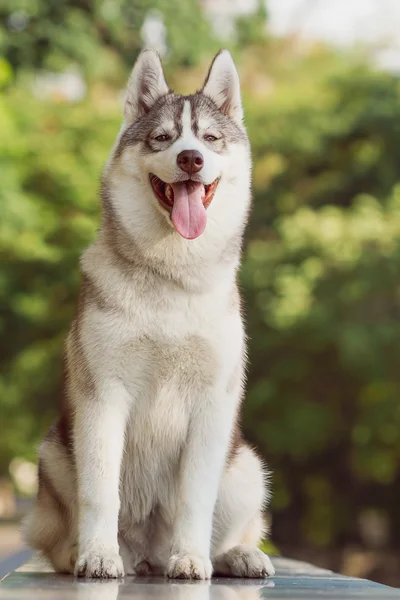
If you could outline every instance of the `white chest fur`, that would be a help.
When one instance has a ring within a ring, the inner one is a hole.
[[[104,262],[101,268],[96,270],[96,279],[103,294],[111,301],[109,311],[94,303],[88,303],[81,322],[82,343],[96,381],[113,379],[123,386],[129,406],[129,417],[126,429],[121,476],[121,515],[129,514],[134,521],[142,522],[156,505],[161,505],[164,511],[173,512],[179,462],[190,428],[196,426],[196,419],[199,412],[216,410],[215,403],[226,403],[226,393],[228,382],[238,365],[243,349],[243,332],[241,318],[235,302],[235,283],[229,279],[212,292],[200,294],[192,294],[166,283],[156,286],[155,282],[134,277],[129,281],[114,269],[112,275]],[[232,407],[226,411],[228,416],[232,411]]]

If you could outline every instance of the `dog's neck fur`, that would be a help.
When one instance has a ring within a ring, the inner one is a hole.
[[[156,233],[151,237],[137,237],[126,229],[114,210],[111,199],[110,183],[105,175],[102,182],[101,195],[103,216],[99,234],[94,246],[101,246],[112,262],[126,272],[131,272],[132,276],[142,273],[146,276],[177,287],[190,293],[208,293],[215,287],[219,287],[223,281],[226,286],[229,280],[234,286],[236,279],[236,273],[239,266],[243,234],[245,223],[228,239],[210,240],[205,239],[189,241],[181,239],[176,232],[165,225],[164,220],[160,218]],[[85,273],[90,266],[83,261]]]

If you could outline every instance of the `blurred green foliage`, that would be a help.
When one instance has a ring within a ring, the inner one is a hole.
[[[250,381],[245,419],[247,433],[277,470],[275,477],[274,515],[283,514],[287,528],[276,527],[276,540],[294,537],[323,545],[358,539],[360,515],[370,507],[384,513],[390,521],[394,543],[400,525],[396,510],[400,491],[399,463],[400,449],[400,188],[398,167],[400,163],[400,82],[395,76],[375,72],[353,56],[337,57],[321,48],[288,65],[276,64],[280,71],[267,100],[253,101],[246,112],[255,161],[254,178],[255,200],[242,274],[250,333]]]
[[[290,41],[266,39],[258,15],[240,21],[233,50],[242,75],[247,124],[252,143],[254,162],[254,209],[247,235],[241,280],[250,337],[250,372],[243,422],[247,437],[255,443],[274,471],[273,532],[277,545],[292,540],[320,545],[333,545],[358,538],[358,520],[364,510],[375,509],[388,519],[394,542],[400,533],[398,506],[400,498],[400,306],[400,81],[392,75],[375,71],[354,54],[339,55],[322,47],[303,50]],[[57,410],[63,341],[74,309],[79,282],[77,257],[94,237],[99,217],[98,178],[121,122],[120,90],[140,47],[140,29],[148,10],[157,8],[167,28],[167,72],[180,89],[200,84],[217,42],[196,0],[182,2],[45,0],[0,2],[3,25],[0,34],[0,161],[2,173],[0,235],[2,266],[0,274],[1,346],[0,403],[3,425],[0,436],[0,472],[6,472],[14,455],[33,459],[41,435]],[[56,94],[45,98],[36,97],[37,75],[49,70],[58,71],[77,63],[89,88],[86,98],[74,104]]]
[[[215,45],[215,40],[196,0],[113,0],[0,0],[0,52],[14,68],[27,68],[58,70],[69,65],[71,61],[77,62],[88,78],[107,77],[114,79],[127,64],[132,64],[141,46],[141,29],[147,14],[157,14],[162,18],[166,27],[166,36],[170,64],[194,65],[204,51]]]

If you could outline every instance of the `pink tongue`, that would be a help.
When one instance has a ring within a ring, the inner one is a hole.
[[[205,193],[204,185],[200,183],[191,181],[174,183],[172,185],[174,196],[174,201],[171,218],[174,226],[179,234],[186,239],[192,239],[196,238],[202,234],[205,228],[207,219],[206,210],[203,204],[203,200]]]

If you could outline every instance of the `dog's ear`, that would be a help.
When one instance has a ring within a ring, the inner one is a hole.
[[[239,76],[230,53],[226,50],[221,50],[214,59],[211,65],[202,90],[204,94],[210,97],[222,112],[240,124],[242,123],[243,117],[243,111],[241,99]]]
[[[154,50],[146,49],[139,56],[134,66],[128,82],[124,111],[124,115],[126,124],[130,124],[148,111],[159,98],[170,91],[166,82],[160,59],[158,55]]]

